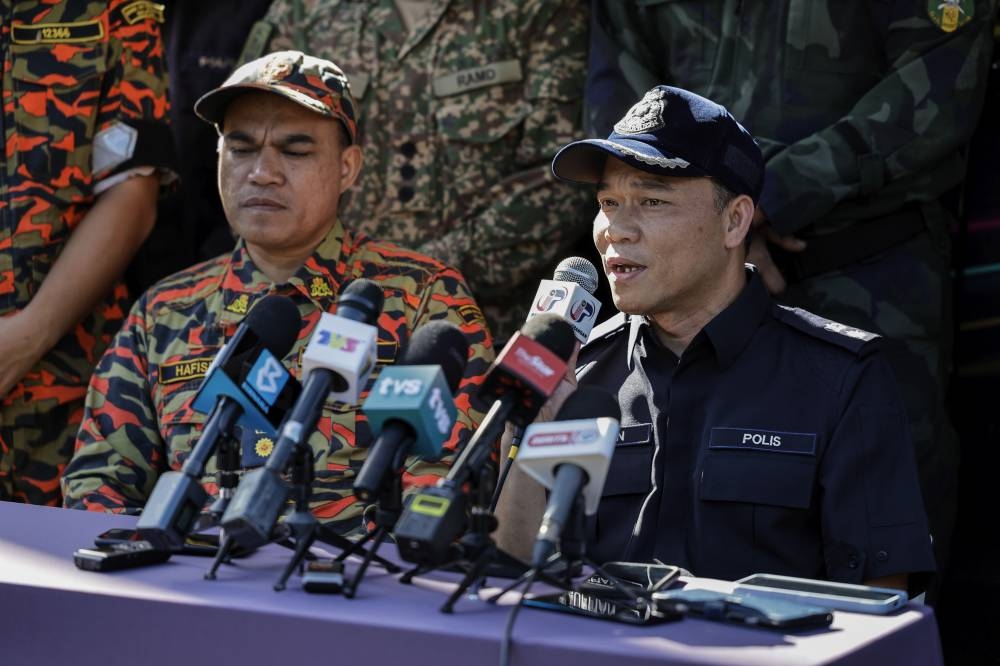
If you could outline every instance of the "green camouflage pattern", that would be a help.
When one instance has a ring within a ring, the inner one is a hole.
[[[651,86],[663,83],[685,88],[722,104],[756,137],[767,162],[767,176],[760,205],[777,231],[810,236],[896,211],[909,201],[936,205],[937,198],[960,183],[965,170],[961,147],[969,140],[981,110],[990,53],[993,0],[966,1],[972,20],[948,33],[931,21],[926,1],[910,0],[890,2],[803,0],[776,3],[759,0],[723,0],[658,2],[646,0],[596,0],[595,18],[610,41],[592,54],[600,69],[617,70],[633,92],[624,100],[588,94],[588,133],[605,137],[616,120]]]
[[[588,195],[553,179],[548,166],[557,149],[579,135],[587,42],[587,11],[583,0],[433,0],[427,17],[407,32],[393,0],[346,2],[275,0],[265,18],[275,29],[267,50],[299,49],[336,62],[347,74],[360,105],[360,133],[365,163],[359,183],[346,195],[340,215],[349,227],[416,249],[458,268],[466,278],[499,340],[507,337],[522,324],[539,279],[550,278],[554,267],[574,241],[588,233],[592,214],[587,208]],[[295,21],[294,5],[302,5],[303,21]]]
[[[780,3],[757,0],[662,1],[650,0],[595,0],[587,115],[588,132],[602,137],[631,102],[653,84],[667,83],[692,90],[726,106],[756,137],[766,159],[766,180],[760,206],[778,233],[798,235],[817,249],[827,235],[885,222],[888,214],[918,215],[925,230],[866,258],[791,284],[780,300],[846,324],[878,332],[894,342],[888,354],[906,402],[939,569],[945,568],[957,499],[958,442],[944,408],[943,396],[951,363],[951,296],[947,231],[952,217],[938,199],[961,182],[964,175],[963,147],[975,127],[983,99],[991,49],[990,30],[996,3],[990,0],[952,2],[792,0]],[[960,5],[962,19],[953,21],[933,12]]]
[[[71,234],[94,204],[101,181],[136,166],[168,166],[172,140],[166,121],[168,108],[161,36],[162,6],[143,0],[79,0],[15,2],[0,0],[0,58],[2,62],[2,105],[3,163],[0,167],[0,317],[20,310],[30,302]],[[125,316],[128,300],[124,284],[118,284],[85,320],[69,333],[3,398],[0,407],[0,498],[56,506],[60,501],[58,477],[70,457],[83,409],[83,400],[90,373]],[[94,147],[116,131],[118,137],[132,133],[134,151],[128,155]]]
[[[62,480],[66,507],[136,514],[144,505],[162,471],[180,469],[200,433],[206,416],[192,410],[192,401],[210,363],[258,299],[275,293],[287,296],[298,305],[303,321],[297,342],[284,361],[295,376],[300,377],[300,357],[322,312],[335,311],[340,288],[356,278],[370,278],[382,286],[385,299],[379,321],[378,368],[393,363],[417,326],[441,318],[459,325],[470,343],[469,361],[455,400],[459,415],[446,449],[451,451],[468,437],[483,415],[472,399],[495,353],[484,319],[459,272],[414,251],[349,233],[338,223],[287,284],[275,285],[254,266],[241,240],[231,255],[224,255],[171,276],[150,289],[138,301],[93,375],[75,453]],[[360,528],[364,505],[353,496],[352,485],[374,436],[358,406],[329,401],[308,440],[316,466],[310,510],[320,519],[345,532]],[[403,480],[405,491],[434,482],[448,471],[451,454],[434,463],[409,459]],[[212,495],[218,491],[214,458],[207,464],[203,484]],[[257,440],[255,465],[270,453],[272,442]],[[368,382],[362,401],[377,377],[377,368]]]

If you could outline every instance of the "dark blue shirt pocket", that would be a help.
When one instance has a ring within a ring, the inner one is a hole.
[[[760,451],[712,451],[705,457],[702,474],[699,499],[706,500],[736,502],[805,509],[811,505],[813,495],[816,461],[813,456],[789,456]]]

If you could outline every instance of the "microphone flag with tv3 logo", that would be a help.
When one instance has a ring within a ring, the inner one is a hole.
[[[348,285],[338,299],[336,314],[322,313],[303,355],[303,390],[282,427],[273,451],[264,467],[248,471],[240,483],[221,520],[221,526],[236,543],[248,549],[267,543],[292,488],[281,478],[289,466],[297,448],[305,444],[315,428],[327,399],[332,399],[355,404],[376,361],[378,329],[374,326],[384,305],[382,289],[372,280],[358,279]]]
[[[279,361],[290,352],[297,337],[301,321],[298,309],[289,298],[273,295],[259,301],[240,325],[232,339],[225,344],[213,361],[192,403],[197,411],[210,412],[199,438],[188,455],[180,472],[170,471],[161,475],[137,523],[142,538],[163,549],[179,549],[209,496],[199,481],[207,461],[215,451],[221,438],[232,437],[234,425],[273,433],[285,410],[298,393],[299,385]]]
[[[455,325],[445,321],[431,321],[415,331],[399,363],[382,369],[362,408],[373,431],[380,433],[371,446],[353,486],[355,495],[365,503],[376,499],[387,474],[401,468],[410,452],[430,461],[439,457],[443,443],[450,437],[457,413],[453,396],[462,378],[468,358],[469,345],[465,336]]]
[[[447,475],[434,486],[420,490],[405,509],[396,525],[395,534],[401,555],[408,561],[433,566],[448,560],[451,543],[461,534],[465,524],[465,506],[467,499],[462,487],[480,473],[494,449],[494,444],[502,433],[508,420],[523,426],[532,420],[563,378],[576,343],[575,336],[570,326],[557,315],[544,314],[530,320],[510,340],[486,374],[478,394],[481,400],[492,405]]]
[[[526,429],[516,462],[519,467],[551,492],[532,555],[532,567],[541,567],[557,549],[562,531],[582,489],[584,494],[584,511],[591,516],[598,508],[609,465],[614,452],[619,430],[620,408],[615,397],[599,387],[583,386],[570,395],[553,421],[533,424]]]
[[[577,338],[581,344],[585,343],[596,321],[601,305],[600,301],[593,296],[598,284],[598,273],[591,262],[581,257],[568,257],[559,263],[555,270],[552,280],[542,280],[533,300],[526,322],[543,313],[551,313],[562,317],[572,328]]]

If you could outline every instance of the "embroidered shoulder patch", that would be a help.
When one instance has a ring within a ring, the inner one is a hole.
[[[974,0],[928,0],[927,12],[931,21],[944,32],[953,32],[973,19],[975,11]]]
[[[144,0],[136,0],[123,7],[121,11],[123,17],[128,24],[132,25],[141,21],[151,19],[158,23],[164,23],[164,5]]]

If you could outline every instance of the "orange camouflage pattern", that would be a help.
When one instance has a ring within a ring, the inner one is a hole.
[[[453,450],[459,441],[465,441],[482,418],[482,408],[473,397],[494,355],[491,338],[482,315],[460,273],[420,253],[350,233],[339,222],[287,284],[276,286],[254,266],[241,240],[233,252],[178,273],[150,289],[132,309],[123,328],[101,362],[91,382],[76,451],[63,479],[66,507],[136,514],[144,505],[162,471],[179,470],[197,439],[206,417],[191,408],[207,365],[258,300],[275,293],[290,297],[298,306],[303,319],[298,340],[284,362],[298,378],[302,353],[322,312],[334,312],[341,289],[356,278],[371,278],[383,288],[385,303],[379,320],[378,365],[367,385],[370,389],[381,366],[393,363],[417,326],[442,318],[458,325],[470,342],[469,362],[455,399],[459,415],[446,449]],[[353,496],[352,483],[364,460],[374,436],[358,406],[328,401],[317,427],[308,439],[316,466],[311,508],[316,516],[344,533],[360,527],[364,505]],[[409,459],[403,481],[405,490],[432,483],[447,472],[451,455],[436,464]],[[215,460],[209,460],[203,482],[209,493],[217,492]]]
[[[28,305],[74,229],[90,209],[104,180],[135,167],[168,167],[172,142],[167,124],[167,95],[159,22],[163,21],[155,3],[121,0],[102,2],[76,0],[0,1],[0,61],[2,65],[2,109],[3,163],[0,167],[0,316],[9,315]],[[124,319],[128,301],[124,285],[118,283],[94,312],[67,334],[2,400],[0,407],[0,498],[55,506],[61,502],[58,477],[71,455],[90,372]]]

